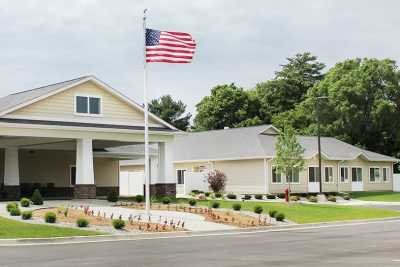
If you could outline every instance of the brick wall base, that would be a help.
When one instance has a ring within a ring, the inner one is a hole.
[[[12,186],[8,185],[4,185],[3,187],[2,194],[2,198],[5,200],[19,200],[21,195],[21,190],[19,185]]]
[[[175,197],[176,195],[176,184],[174,183],[170,183],[166,184],[151,184],[150,187],[150,196],[156,196],[158,197],[163,196],[168,196]]]
[[[76,199],[89,199],[96,198],[96,185],[86,184],[78,184],[74,186],[74,196],[72,196]]]
[[[109,186],[107,187],[103,186],[101,187],[97,186],[96,189],[96,195],[99,196],[107,196],[109,193],[114,191],[118,193],[119,195],[119,187],[117,186]]]

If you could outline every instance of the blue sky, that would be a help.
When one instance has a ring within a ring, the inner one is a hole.
[[[90,74],[94,75],[137,101],[142,102],[143,79],[142,50],[142,30],[141,17],[143,8],[148,7],[148,26],[155,29],[191,32],[197,41],[198,47],[194,62],[189,65],[151,64],[148,69],[150,98],[154,98],[167,93],[186,102],[191,113],[202,97],[208,94],[213,85],[233,82],[249,89],[259,82],[271,78],[286,58],[298,52],[310,51],[329,66],[345,58],[362,57],[390,58],[398,60],[400,52],[399,39],[400,1],[312,0],[241,1],[227,0],[180,1],[76,0],[72,1],[60,0],[12,1],[0,0],[0,76],[2,80],[1,96],[14,92]]]

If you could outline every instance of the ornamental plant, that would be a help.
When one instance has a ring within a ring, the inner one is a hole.
[[[87,219],[83,218],[78,218],[76,221],[77,226],[80,227],[88,227],[89,223],[89,221]]]
[[[12,202],[14,203],[11,203],[7,204],[6,208],[9,213],[11,211],[11,209],[18,208],[18,203]]]
[[[32,203],[35,205],[43,205],[43,199],[41,194],[39,190],[40,189],[35,189],[35,190],[31,198]]]
[[[120,219],[114,219],[112,222],[113,227],[116,229],[123,229],[125,227],[125,223],[124,220]]]
[[[21,215],[21,211],[17,206],[16,208],[12,208],[10,211],[10,215],[13,216],[19,216]]]
[[[30,200],[27,198],[21,198],[20,203],[22,207],[29,207],[30,205]]]
[[[234,203],[232,206],[233,210],[238,211],[242,210],[241,209],[241,204],[239,203]]]
[[[53,212],[48,212],[46,213],[45,214],[45,222],[48,223],[55,223],[57,219],[57,217],[55,213]]]
[[[212,202],[211,205],[212,208],[217,209],[220,207],[220,203],[218,202]]]
[[[110,202],[117,202],[118,200],[118,193],[114,190],[112,191],[110,191],[107,196],[107,200]]]
[[[21,215],[21,217],[23,220],[27,220],[31,219],[32,215],[32,211],[23,211]]]
[[[224,190],[227,179],[225,174],[222,172],[218,170],[213,170],[215,171],[210,171],[207,175],[207,180],[209,184],[210,189],[214,192],[217,193],[217,192],[221,192]]]
[[[195,206],[196,204],[196,200],[194,199],[190,199],[188,202],[190,206]]]
[[[255,206],[254,208],[254,212],[257,214],[261,214],[263,212],[263,208],[260,206]]]

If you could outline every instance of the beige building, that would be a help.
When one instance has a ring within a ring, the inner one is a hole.
[[[71,80],[45,86],[9,95],[0,99],[0,198],[7,199],[18,198],[20,194],[29,195],[34,188],[40,188],[44,196],[59,197],[91,198],[101,195],[105,195],[112,190],[119,190],[119,159],[133,159],[140,157],[134,152],[123,150],[118,152],[114,149],[122,146],[142,144],[144,140],[144,113],[141,106],[93,76],[86,76]],[[153,174],[151,190],[164,194],[175,194],[175,178],[172,161],[172,143],[177,129],[150,113],[149,118],[149,139],[158,150],[158,172]]]

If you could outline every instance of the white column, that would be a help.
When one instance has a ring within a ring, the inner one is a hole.
[[[5,147],[4,174],[4,185],[9,186],[16,186],[20,185],[19,172],[19,167],[18,148],[16,147],[7,147],[6,149]]]
[[[159,162],[158,161],[159,169],[158,181],[153,183],[176,183],[173,166],[173,145],[172,141],[168,141],[170,142],[162,142],[158,144]]]
[[[94,177],[93,158],[92,139],[77,139],[76,150],[76,184],[94,184]]]
[[[264,177],[264,194],[269,194],[269,179],[268,179],[270,171],[269,173],[269,170],[268,165],[269,159],[268,161],[265,157],[263,160]]]

